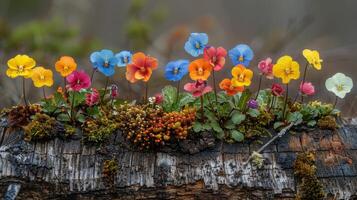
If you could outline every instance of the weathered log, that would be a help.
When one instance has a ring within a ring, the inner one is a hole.
[[[103,147],[96,147],[83,144],[80,140],[66,140],[56,139],[46,142],[39,142],[29,143],[23,141],[21,131],[14,132],[2,127],[0,131],[0,198],[4,196],[10,185],[15,191],[17,186],[22,186],[16,199],[168,199],[294,199],[296,192],[296,185],[292,167],[297,153],[306,150],[315,150],[317,157],[317,176],[323,184],[327,194],[338,199],[355,199],[357,194],[357,124],[350,123],[343,123],[340,129],[335,131],[325,130],[315,130],[310,132],[288,133],[274,142],[262,152],[265,159],[263,168],[258,169],[250,164],[242,166],[252,152],[260,148],[261,144],[253,143],[224,144],[222,150],[219,142],[212,148],[193,154],[154,152],[143,152],[131,150],[122,147],[113,139],[111,143]],[[118,167],[111,179],[103,175],[103,162],[111,159],[115,160]]]

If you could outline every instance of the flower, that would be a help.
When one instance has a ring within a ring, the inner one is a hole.
[[[208,35],[205,33],[191,33],[184,47],[185,51],[194,57],[196,57],[204,53],[204,48],[205,48],[208,42]]]
[[[118,89],[117,85],[113,84],[112,84],[110,88],[110,94],[111,98],[116,98],[118,95]]]
[[[288,84],[289,83],[291,79],[297,79],[300,77],[299,64],[295,61],[292,58],[292,57],[286,55],[281,57],[280,57],[277,62],[273,67],[273,75],[276,77],[281,78],[283,83],[286,84]]]
[[[305,95],[311,95],[315,94],[315,89],[311,82],[302,82],[300,85],[299,89],[302,94]]]
[[[30,78],[32,74],[32,70],[35,66],[36,65],[36,61],[32,58],[26,55],[18,55],[13,58],[12,58],[7,62],[8,68],[6,72],[7,76],[11,78],[15,78],[19,76],[23,76],[25,78]]]
[[[239,92],[243,92],[244,90],[244,86],[236,87],[235,88],[232,84],[232,81],[229,79],[224,79],[220,82],[219,86],[221,89],[226,91],[227,95],[232,96]]]
[[[66,77],[66,78],[68,85],[69,88],[74,91],[80,91],[81,89],[85,89],[89,88],[91,84],[90,78],[83,70],[77,71],[79,70],[76,70]]]
[[[207,80],[211,73],[212,67],[205,59],[199,59],[192,61],[189,65],[189,69],[188,67],[190,78],[193,80]]]
[[[150,79],[152,72],[152,70],[156,69],[158,65],[158,62],[156,58],[148,56],[143,53],[139,52],[140,53],[135,53],[132,58],[132,63],[127,65],[126,69],[126,76],[127,80],[133,83],[139,80],[142,80],[146,82]]]
[[[253,51],[248,45],[244,44],[240,44],[229,50],[229,56],[233,64],[236,65],[241,64],[247,67],[252,59],[253,59],[254,55]]]
[[[347,76],[342,73],[336,73],[335,75],[331,77],[326,80],[325,85],[328,91],[332,92],[341,99],[345,97],[346,94],[350,92],[353,87],[353,82],[351,78]]]
[[[244,66],[239,64],[233,68],[231,72],[233,77],[232,81],[232,85],[236,87],[244,86],[248,86],[251,84],[251,80],[253,76],[253,71],[244,67]]]
[[[34,67],[31,78],[33,82],[35,87],[41,87],[46,86],[50,87],[52,86],[54,81],[53,80],[53,74],[51,70],[43,68],[44,67],[36,67],[35,69]]]
[[[117,65],[117,66],[121,67],[125,67],[126,65],[131,63],[132,59],[132,53],[129,51],[123,50],[125,51],[122,51],[116,54],[115,57],[116,57],[118,62]]]
[[[167,80],[174,81],[178,81],[182,79],[188,72],[188,68],[189,62],[188,60],[175,60],[177,61],[172,61],[167,64],[165,68],[165,77]]]
[[[62,56],[55,64],[55,68],[57,72],[59,72],[62,77],[65,77],[72,73],[77,68],[77,64],[73,58],[69,56]]]
[[[87,93],[86,96],[86,103],[88,106],[92,106],[98,103],[99,101],[99,92],[96,90],[98,89],[92,88],[90,93]]]
[[[207,93],[212,91],[212,87],[208,86],[206,81],[200,80],[195,81],[197,82],[192,83],[188,83],[184,85],[184,90],[191,93],[194,97],[199,97]]]
[[[253,99],[250,99],[247,103],[248,107],[252,109],[257,109],[259,105],[258,103],[259,102]]]
[[[266,76],[267,79],[273,79],[274,75],[273,77],[273,71],[272,73],[273,68],[272,59],[269,57],[263,60],[258,63],[258,67],[260,71],[261,74],[265,76]]]
[[[282,96],[282,95],[284,92],[284,88],[279,84],[276,83],[272,85],[271,90],[272,94],[275,96]]]
[[[90,60],[94,68],[97,69],[106,76],[108,77],[113,75],[115,72],[115,66],[117,65],[118,61],[111,50],[104,49],[102,50],[97,52],[93,52],[90,56]]]
[[[217,49],[213,47],[206,47],[204,50],[204,59],[210,63],[213,68],[214,71],[218,71],[222,69],[225,63],[225,58],[227,54],[227,51],[222,47],[218,47]]]
[[[324,60],[320,59],[319,52],[315,50],[304,49],[303,51],[303,55],[310,65],[312,65],[315,69],[320,70],[321,70],[321,62]]]
[[[162,94],[160,93],[158,93],[154,95],[155,99],[155,102],[153,103],[157,104],[161,104],[163,102],[164,98]]]

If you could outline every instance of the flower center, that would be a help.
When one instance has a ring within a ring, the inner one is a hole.
[[[288,68],[285,68],[285,74],[288,75],[292,73],[293,72],[290,67],[286,67]]]
[[[239,82],[244,82],[244,78],[245,78],[244,74],[240,74],[238,77]]]
[[[81,82],[79,78],[77,81],[77,85],[80,85]]]
[[[141,67],[140,69],[140,73],[141,71],[142,73],[146,71],[145,67]]]
[[[24,67],[21,65],[19,66],[18,67],[18,71],[23,72],[24,71]]]
[[[198,49],[200,49],[201,46],[199,42],[196,42],[195,44],[195,48]]]
[[[217,61],[217,57],[215,56],[212,58],[212,62],[215,63]]]
[[[197,68],[199,69],[197,71],[198,75],[203,75],[203,71],[205,71],[201,68]]]
[[[128,58],[126,57],[124,57],[123,60],[124,63],[128,63]]]
[[[243,56],[241,54],[239,57],[239,62],[243,62],[244,60]]]
[[[110,64],[106,61],[104,64],[104,67],[108,67],[109,65]]]
[[[337,91],[341,92],[341,90],[342,92],[344,87],[343,84],[339,84],[341,85],[336,85],[336,87]]]
[[[178,68],[174,68],[174,71],[173,72],[175,75],[178,74],[179,70]]]
[[[45,79],[44,75],[40,75],[40,80],[44,80]]]

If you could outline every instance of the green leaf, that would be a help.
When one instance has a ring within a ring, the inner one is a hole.
[[[217,121],[217,119],[214,112],[212,112],[208,110],[204,110],[205,116],[206,117],[207,117],[209,121]]]
[[[193,126],[193,131],[197,133],[198,133],[204,130],[204,129],[201,123],[197,122],[195,122]]]
[[[308,121],[307,125],[310,127],[314,127],[316,124],[317,123],[316,120],[312,120]]]
[[[240,132],[236,130],[233,130],[229,133],[231,133],[231,138],[238,142],[242,142],[244,139],[244,135]]]
[[[260,111],[257,109],[249,109],[247,112],[250,116],[255,118],[259,116],[260,115]]]
[[[83,123],[85,122],[86,118],[83,114],[79,113],[77,113],[76,118],[77,121]]]
[[[287,117],[287,121],[290,123],[294,123],[294,125],[296,125],[300,124],[303,120],[303,115],[299,112],[292,112],[294,113],[289,113]]]
[[[180,108],[185,106],[189,104],[194,102],[195,100],[195,99],[191,94],[184,92],[186,93],[180,93],[179,98],[179,102],[178,104]]]
[[[275,122],[273,126],[274,129],[278,129],[280,127],[284,125],[284,123],[282,122]]]
[[[248,89],[244,91],[241,96],[238,103],[238,107],[241,111],[244,110],[248,101],[251,96],[251,93]]]
[[[219,123],[214,121],[215,122],[211,122],[210,125],[215,132],[218,133],[224,133],[224,132]]]
[[[58,121],[67,122],[71,121],[70,120],[70,117],[66,114],[64,113],[62,113],[58,115],[57,118]]]
[[[69,93],[69,98],[68,96],[70,103],[71,107],[72,105],[73,102],[73,107],[76,107],[85,102],[86,96],[86,92],[77,92],[73,91]]]
[[[244,121],[246,118],[246,116],[240,112],[238,111],[234,111],[232,114],[232,115],[231,119],[233,123],[237,125]]]
[[[89,107],[86,109],[86,113],[90,116],[95,118],[99,116],[100,115],[100,111],[98,106],[92,106],[94,107]]]
[[[162,90],[163,100],[164,98],[163,105],[162,103],[163,109],[167,112],[168,112],[172,111],[174,104],[177,99],[177,89],[175,87],[168,85],[170,86],[165,86]]]
[[[227,120],[224,124],[224,128],[229,129],[235,129],[236,127],[236,126],[231,119],[229,120]]]

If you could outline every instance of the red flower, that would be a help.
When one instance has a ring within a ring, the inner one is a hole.
[[[86,96],[86,103],[88,106],[92,106],[98,103],[99,101],[99,92],[96,90],[98,89],[92,88],[91,91],[92,89],[91,93],[87,93]]]
[[[284,90],[282,86],[278,84],[273,84],[271,90],[273,95],[276,96],[281,96],[284,92]]]
[[[66,79],[68,83],[67,87],[72,90],[75,91],[79,91],[82,89],[88,89],[91,85],[90,77],[82,70],[80,71],[75,71],[71,73],[71,74],[66,77]]]
[[[118,95],[118,89],[117,85],[113,84],[110,89],[110,92],[111,98],[116,98]]]
[[[163,101],[163,95],[160,93],[158,93],[154,95],[155,99],[155,102],[153,103],[157,104],[161,104]]]
[[[315,94],[315,90],[314,87],[311,82],[303,82],[305,83],[301,83],[299,89],[302,94],[310,96],[308,95],[312,95]]]
[[[227,51],[222,47],[218,47],[217,49],[214,47],[208,47],[204,49],[204,59],[210,63],[213,68],[214,71],[218,71],[222,69],[225,63],[225,58],[227,54]]]
[[[188,83],[184,85],[184,89],[189,92],[195,97],[199,97],[207,93],[212,91],[212,88],[209,86],[207,86],[207,82],[205,81],[199,80],[193,83]]]

